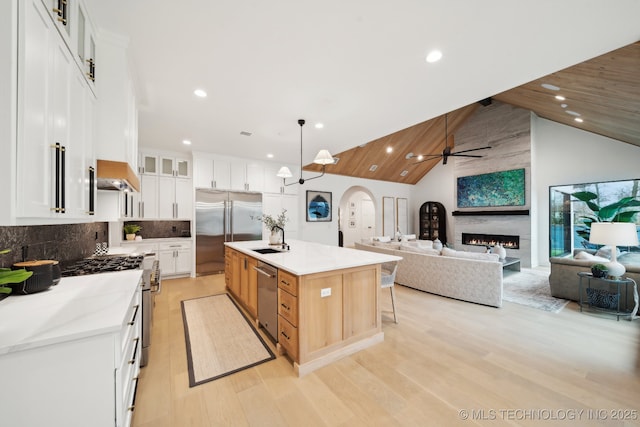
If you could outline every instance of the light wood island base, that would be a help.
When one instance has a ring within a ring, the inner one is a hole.
[[[278,264],[277,291],[278,327],[277,332],[277,350],[280,355],[286,354],[293,364],[294,373],[301,377],[340,359],[384,341],[381,325],[380,296],[381,262],[376,262],[345,268],[339,268],[305,274],[297,274]],[[257,282],[257,272],[249,267],[264,259],[228,245],[226,255],[232,266],[224,272],[228,290],[249,312],[256,305],[242,295],[252,295],[251,285]],[[243,282],[250,285],[248,293],[242,292]],[[246,262],[233,263],[235,259],[247,259]]]

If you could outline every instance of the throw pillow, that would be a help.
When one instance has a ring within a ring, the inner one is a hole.
[[[608,260],[612,259],[611,258],[611,253],[612,249],[611,246],[603,246],[596,252],[595,256],[602,257],[606,258]],[[620,256],[620,251],[616,246],[616,256]]]
[[[594,255],[584,251],[579,251],[574,257],[574,259],[581,260],[587,260],[597,262],[609,262],[609,260],[610,259],[599,256]]]
[[[428,248],[433,248],[433,241],[431,240],[417,240],[417,243],[419,247]]]
[[[485,253],[472,252],[458,251],[445,247],[441,250],[441,255],[445,256],[461,258],[470,259],[482,260],[489,261],[499,261],[499,255],[490,253],[489,254]]]

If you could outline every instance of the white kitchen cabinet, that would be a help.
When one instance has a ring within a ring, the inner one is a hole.
[[[141,175],[141,184],[139,216],[140,218],[151,219],[158,218],[158,195],[159,189],[157,176],[149,175]]]
[[[45,7],[60,35],[70,49],[71,47],[72,29],[76,24],[76,12],[78,0],[42,0]]]
[[[95,77],[96,73],[96,49],[95,30],[84,4],[79,2],[75,11],[76,15],[75,36],[75,51],[76,59],[84,77],[89,84],[91,90],[94,90]]]
[[[189,160],[178,158],[171,157],[167,156],[160,156],[159,165],[159,174],[163,176],[167,176],[185,178],[191,177],[190,164]]]
[[[158,175],[158,155],[142,152],[140,152],[138,170],[140,174]]]
[[[0,365],[11,367],[2,372],[3,403],[2,408],[2,426],[65,426],[126,427],[130,426],[140,366],[142,327],[141,287],[137,280],[131,284],[128,274],[112,273],[127,278],[115,283],[80,283],[92,280],[85,277],[81,279],[64,278],[58,286],[40,297],[42,308],[36,303],[27,311],[4,307],[5,312],[13,313],[12,324],[29,324],[33,330],[29,337],[49,342],[34,344],[25,342],[8,351],[0,351]],[[36,323],[23,317],[40,316],[39,310],[48,313]],[[26,298],[13,304],[30,305]],[[96,288],[105,290],[101,295],[96,296]],[[78,290],[79,286],[93,289]],[[68,335],[58,336],[64,330]],[[73,279],[74,285],[66,284]],[[10,334],[17,337],[25,334]],[[6,337],[2,344],[7,346]]]
[[[69,136],[71,76],[73,71],[70,53],[58,35],[57,31],[42,3],[37,0],[28,0],[20,15],[21,41],[18,49],[20,76],[18,90],[18,112],[17,177],[17,216],[28,218],[46,218],[65,215],[62,207],[66,208],[63,186],[67,181],[62,175],[62,169],[68,172],[79,166],[67,164],[69,154],[75,157]],[[70,168],[63,168],[65,162]],[[59,148],[52,148],[57,144]]]
[[[181,275],[190,274],[192,266],[192,243],[190,242],[174,242],[160,243],[158,252],[160,268],[163,276]]]
[[[234,190],[243,191],[262,192],[264,189],[264,166],[261,164],[253,162],[248,162],[241,160],[234,160],[230,162],[231,178],[230,189]]]
[[[158,218],[163,219],[189,219],[192,217],[193,203],[193,195],[192,180],[186,179],[160,176],[158,179],[159,186],[158,197]]]
[[[194,186],[197,188],[203,188],[222,189],[227,190],[231,188],[230,184],[231,180],[230,172],[231,166],[230,162],[228,160],[218,159],[213,159],[208,157],[198,156],[194,155],[193,164]]]

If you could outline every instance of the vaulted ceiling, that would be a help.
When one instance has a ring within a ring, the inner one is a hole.
[[[448,112],[448,128],[453,134],[480,100],[490,97],[542,112],[544,91],[531,82],[549,74],[555,83],[555,73],[639,40],[640,0],[616,0],[614,8],[610,2],[577,0],[495,1],[459,0],[399,0],[392,2],[372,2],[368,0],[280,0],[272,2],[253,0],[219,1],[191,0],[85,0],[98,35],[97,72],[100,76],[100,42],[125,39],[137,98],[139,143],[142,148],[189,153],[199,151],[293,165],[300,164],[300,131],[296,120],[305,118],[303,164],[308,164],[322,147],[341,159],[337,165],[327,166],[327,172],[412,183],[425,173],[434,161],[407,168],[406,151],[421,155],[444,150],[444,115]],[[636,90],[620,87],[620,81],[638,69],[637,49],[604,61],[606,67],[614,66],[627,70],[614,76],[599,71],[600,63],[585,71],[576,71],[555,84],[567,92],[568,107],[584,116],[583,128],[608,135],[603,125],[619,118],[617,113],[605,117],[605,100],[628,95],[637,100]],[[393,151],[390,157],[383,157],[375,150],[390,143],[406,145]],[[444,54],[440,61],[428,64],[424,58],[435,48]],[[378,163],[377,176],[367,176],[370,161]],[[595,105],[601,114],[597,120],[586,120]],[[200,88],[209,93],[206,98],[195,97],[194,90]],[[629,135],[629,126],[620,126],[616,135]],[[578,109],[578,95],[585,97],[585,108]],[[571,86],[577,76],[583,87]],[[637,104],[632,103],[629,111],[638,111]],[[600,89],[614,92],[601,94]]]
[[[640,146],[640,41],[493,96],[493,99],[532,111],[540,117],[621,141]],[[448,147],[455,147],[455,132],[481,104],[475,103],[446,114],[334,155],[339,159],[338,164],[325,166],[327,173],[411,184],[415,184],[443,159],[436,158],[418,163],[415,158],[406,159],[408,153],[417,154],[440,153],[445,146],[445,116],[448,124]],[[311,171],[321,171],[321,166],[310,164],[303,169]],[[393,150],[388,154],[387,147]]]

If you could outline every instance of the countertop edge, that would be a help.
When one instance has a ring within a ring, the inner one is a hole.
[[[343,269],[379,264],[390,261],[399,261],[403,258],[399,256],[359,250],[352,248],[337,247],[316,243],[294,240],[286,242],[292,247],[290,251],[283,252],[276,254],[261,254],[251,249],[265,247],[269,247],[268,241],[253,241],[225,242],[225,245],[242,253],[249,256],[278,268],[285,270],[295,275],[300,276]],[[314,260],[296,259],[294,264],[303,264],[302,268],[287,262],[287,256],[294,254],[298,251],[308,250],[308,248],[316,248],[323,249],[332,253],[340,253],[345,256],[340,257],[339,263],[326,264],[322,265],[320,261]],[[349,255],[356,257],[349,261]]]

